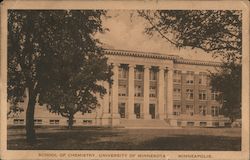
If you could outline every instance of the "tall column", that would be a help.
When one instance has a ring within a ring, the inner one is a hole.
[[[105,81],[104,83],[103,81],[103,84],[105,88],[107,93],[104,95],[103,100],[103,104],[102,102],[103,106],[101,107],[103,107],[102,112],[103,110],[102,117],[102,125],[109,125],[109,120],[111,117],[110,113],[109,112],[109,105],[110,101],[108,100],[110,100],[109,87],[109,83]]]
[[[151,119],[151,116],[149,114],[149,80],[150,82],[149,75],[150,77],[149,72],[149,70],[150,66],[144,65],[144,98],[143,102],[144,100],[143,107],[143,118],[146,119]]]
[[[169,117],[170,119],[173,114],[173,68],[168,68],[167,81],[167,109],[168,119]]]
[[[112,126],[119,125],[120,121],[120,116],[118,112],[118,74],[119,70],[118,69],[118,64],[114,64],[113,67],[113,75],[112,79],[113,77],[112,93],[112,111],[111,109],[112,115]]]
[[[109,105],[110,101],[109,103],[110,98],[109,83],[105,81],[104,84],[104,86],[106,90],[106,94],[104,96],[103,101],[104,99],[103,113],[105,114],[109,113]]]
[[[134,71],[135,65],[133,64],[129,64],[129,76],[128,80],[129,78],[128,83],[129,81],[128,86],[128,119],[136,119],[136,116],[134,112],[134,91],[135,87],[134,82]]]
[[[159,69],[158,85],[158,111],[159,119],[165,119],[166,117],[165,113],[164,112],[164,84],[165,86],[164,81],[164,74],[166,67],[162,66],[160,66]]]

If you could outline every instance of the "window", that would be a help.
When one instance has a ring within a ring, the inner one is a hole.
[[[187,89],[186,92],[186,99],[189,100],[193,100],[194,96],[193,91],[193,89]]]
[[[194,110],[193,105],[186,105],[186,114],[192,116],[193,116],[194,112]]]
[[[200,72],[199,75],[199,84],[204,85],[208,84],[207,83],[207,73],[203,72]]]
[[[126,68],[120,67],[119,68],[119,74],[118,75],[119,79],[127,79],[128,75],[128,72]]]
[[[156,97],[157,89],[157,87],[155,86],[150,86],[149,95],[149,97]]]
[[[135,69],[135,80],[142,80],[143,78],[143,71],[140,69]]]
[[[219,96],[219,92],[217,91],[212,91],[211,94],[211,100],[218,100]]]
[[[191,127],[194,126],[194,122],[187,122],[187,126]]]
[[[59,120],[50,120],[50,124],[55,125],[59,125]]]
[[[150,70],[150,81],[156,81],[157,79],[157,72],[154,70]]]
[[[155,104],[151,104],[153,103],[149,104],[149,114],[150,114],[152,119],[155,119],[156,118],[156,114],[154,113],[156,113],[156,109]]]
[[[173,82],[177,84],[180,84],[181,82],[181,71],[177,70],[174,70],[173,78]]]
[[[83,120],[83,124],[86,125],[91,125],[92,124],[92,120]]]
[[[24,119],[15,119],[13,120],[14,124],[24,124]]]
[[[207,126],[207,122],[200,122],[200,127],[206,127]]]
[[[139,103],[135,103],[134,106],[134,114],[135,114],[137,119],[140,119],[141,115],[141,104]]]
[[[181,114],[181,106],[179,105],[174,105],[173,108],[173,115],[178,116]]]
[[[193,84],[194,82],[194,72],[190,71],[187,71],[186,82],[188,84]]]
[[[217,106],[212,106],[211,109],[211,114],[214,118],[215,117],[219,116],[219,107]]]
[[[203,105],[201,106],[199,106],[199,114],[203,116],[206,116],[207,112],[207,107]]]
[[[206,90],[199,90],[199,100],[207,100],[207,97]]]
[[[141,89],[143,89],[141,85],[136,85],[135,88],[135,97],[139,97],[143,96],[143,90]]]
[[[118,111],[120,115],[121,118],[125,118],[125,103],[119,103],[118,106]]]
[[[173,99],[176,100],[181,100],[181,89],[179,88],[174,88]]]
[[[36,125],[42,124],[42,120],[40,119],[35,119],[34,122],[34,124],[38,124]]]
[[[118,90],[118,95],[121,96],[127,96],[127,86],[125,85],[119,85]]]

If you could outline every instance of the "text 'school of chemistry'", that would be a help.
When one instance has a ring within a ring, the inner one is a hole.
[[[221,104],[216,99],[218,92],[212,91],[209,85],[209,72],[213,72],[221,64],[216,62],[202,61],[184,59],[178,56],[143,52],[118,50],[105,50],[105,53],[108,58],[108,63],[113,64],[113,83],[111,86],[107,83],[103,83],[108,92],[102,99],[98,97],[100,105],[94,110],[90,110],[86,113],[76,113],[74,121],[74,126],[110,126],[133,127],[160,127],[183,126],[212,127],[220,127],[228,125],[229,119],[219,114]],[[67,125],[67,119],[57,114],[49,112],[45,106],[40,106],[37,103],[35,113],[35,125]],[[25,110],[27,102],[25,99],[23,103],[24,111],[7,121],[9,125],[25,125]]]

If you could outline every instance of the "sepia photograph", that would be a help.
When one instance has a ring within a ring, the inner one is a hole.
[[[6,94],[2,93],[1,98],[1,105],[5,105],[1,111],[1,126],[5,125],[5,129],[1,136],[1,145],[15,157],[5,159],[23,159],[13,151],[25,151],[38,152],[36,156],[41,159],[56,159],[60,158],[69,159],[164,159],[221,159],[210,153],[222,153],[219,157],[226,153],[242,155],[239,159],[247,159],[249,146],[249,52],[247,41],[249,36],[248,27],[249,16],[247,23],[242,20],[248,15],[241,7],[237,8],[184,8],[154,7],[150,8],[94,7],[73,8],[69,7],[47,8],[31,8],[5,7],[5,14],[6,18],[5,31],[5,39],[1,38],[1,87],[5,87]],[[172,151],[177,151],[176,156],[171,156]],[[1,24],[1,34],[4,31]],[[45,150],[50,152],[39,152]],[[240,0],[237,4],[241,5]],[[75,150],[79,152],[70,152]]]

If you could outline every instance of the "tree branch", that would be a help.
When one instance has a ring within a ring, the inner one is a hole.
[[[151,20],[149,16],[148,16],[144,13],[145,14],[142,13],[144,16],[156,31],[164,38],[172,44],[173,44],[177,46],[177,44],[164,35],[159,28],[155,26],[153,22]]]

